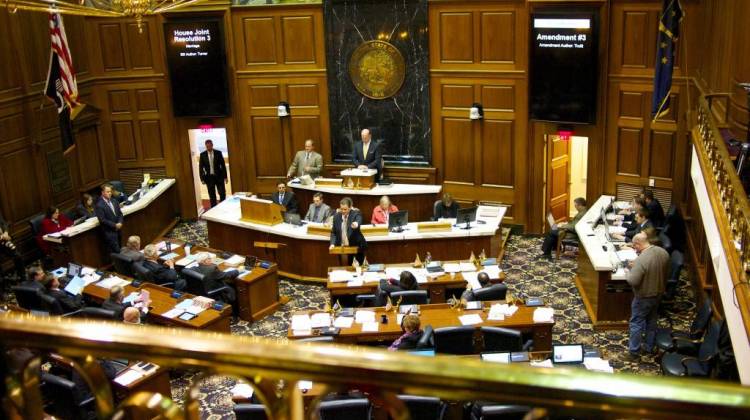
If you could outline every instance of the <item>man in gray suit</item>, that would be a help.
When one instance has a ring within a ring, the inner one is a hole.
[[[313,195],[313,203],[309,207],[308,211],[305,216],[305,220],[318,223],[323,223],[328,222],[332,214],[331,208],[323,202],[323,194],[318,192]]]
[[[288,178],[295,177],[300,177],[304,175],[308,175],[313,178],[315,178],[319,176],[323,166],[322,156],[318,153],[314,151],[314,145],[312,140],[308,139],[305,143],[305,150],[299,151],[297,152],[289,169],[287,175]]]
[[[130,258],[135,262],[142,261],[145,259],[144,254],[140,252],[141,241],[139,236],[134,235],[129,237],[127,241],[126,246],[121,248],[120,254]]]

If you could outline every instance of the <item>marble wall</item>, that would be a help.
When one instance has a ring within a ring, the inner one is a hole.
[[[388,163],[399,163],[413,165],[429,165],[431,157],[431,139],[429,89],[429,74],[427,16],[427,0],[323,0],[326,31],[326,51],[333,160],[337,162],[350,162],[353,141],[359,140],[361,128],[373,128],[373,139],[382,139],[385,145],[384,159]],[[363,95],[355,88],[349,75],[349,60],[354,50],[364,42],[378,39],[387,41],[395,46],[404,58],[406,75],[402,86],[394,96],[384,99],[372,99]]]

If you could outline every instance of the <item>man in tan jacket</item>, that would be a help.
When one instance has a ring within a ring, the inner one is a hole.
[[[663,248],[650,244],[646,233],[642,232],[633,236],[633,247],[639,255],[635,260],[631,262],[627,278],[627,282],[632,286],[634,296],[631,305],[629,348],[629,354],[632,361],[640,358],[641,346],[644,333],[646,337],[645,351],[653,352],[658,315],[658,305],[665,288],[665,282],[668,276],[670,267],[670,256]]]
[[[304,175],[308,175],[313,178],[315,178],[319,176],[322,170],[323,164],[322,156],[318,153],[314,151],[314,147],[313,140],[308,139],[305,143],[305,150],[299,151],[296,154],[288,170],[287,175],[288,178],[296,177],[300,177]]]

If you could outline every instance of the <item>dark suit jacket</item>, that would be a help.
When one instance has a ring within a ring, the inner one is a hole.
[[[630,242],[635,235],[641,232],[645,229],[649,227],[653,227],[654,226],[650,219],[647,219],[645,223],[641,226],[640,224],[633,224],[625,233],[626,241]]]
[[[201,273],[204,277],[203,281],[204,287],[207,292],[221,287],[227,285],[234,287],[234,278],[236,278],[239,273],[235,270],[228,272],[220,271],[216,265],[199,265],[193,268],[197,272]],[[226,290],[220,294],[222,294],[222,299],[226,302],[234,302],[236,297],[234,289],[230,287],[230,290]]]
[[[275,191],[272,195],[271,199],[274,203],[282,205],[286,207],[286,212],[291,213],[298,213],[298,202],[296,197],[294,193],[290,191],[286,191],[284,194],[284,199],[282,203],[279,199],[279,193]]]
[[[652,221],[655,226],[662,226],[664,222],[665,216],[663,209],[659,201],[655,197],[654,200],[646,204],[646,208],[648,209],[649,213],[649,220]]]
[[[131,306],[131,303],[125,304],[116,302],[108,298],[108,299],[103,302],[101,306],[104,309],[111,310],[115,311],[115,315],[118,320],[122,320],[124,311],[126,308]]]
[[[433,219],[437,220],[441,218],[456,218],[459,207],[458,203],[454,201],[451,205],[446,207],[442,201],[435,205]]]
[[[149,260],[145,260],[142,264],[147,269],[151,272],[151,278],[154,283],[158,284],[162,284],[170,282],[174,282],[177,280],[178,276],[176,271],[162,264],[157,263]]]
[[[123,222],[123,216],[118,203],[115,199],[111,200],[114,209],[114,213],[104,199],[100,197],[95,206],[95,213],[103,230],[106,235],[113,234],[117,234],[118,232],[115,225]]]
[[[363,156],[363,143],[360,141],[354,143],[354,147],[352,155],[353,157],[353,163],[355,166],[364,165],[371,169],[376,169],[380,173],[382,170],[381,166],[382,154],[382,144],[376,140],[371,140],[368,150],[367,156]]]
[[[381,306],[385,305],[387,297],[392,293],[395,292],[411,290],[418,290],[416,289],[408,289],[402,286],[399,280],[395,280],[393,285],[387,280],[381,278],[378,288],[376,292],[376,300],[375,302],[376,306]],[[396,302],[393,302],[395,306]]]
[[[82,308],[83,306],[83,299],[82,295],[73,296],[62,290],[51,290],[47,290],[47,294],[55,298],[60,303],[62,307],[64,312],[72,312]]]
[[[359,247],[360,251],[366,248],[367,244],[365,239],[360,230],[362,222],[362,216],[360,212],[354,209],[350,210],[347,222],[347,236],[349,240],[349,245]],[[331,232],[330,245],[341,246],[342,237],[341,233],[342,213],[338,212],[334,214]],[[353,222],[357,222],[358,226],[355,230],[351,226]]]
[[[36,289],[40,291],[44,291],[44,287],[40,282],[32,280],[27,279],[19,284],[19,286],[30,287]]]
[[[216,177],[222,179],[222,180],[227,178],[227,174],[223,156],[220,150],[215,149],[213,150],[214,168],[214,173]],[[206,177],[210,175],[210,166],[207,151],[203,151],[200,155],[199,160],[199,174],[201,181],[205,182]]]

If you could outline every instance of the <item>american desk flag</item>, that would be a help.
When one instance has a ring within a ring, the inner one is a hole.
[[[682,8],[678,0],[663,0],[663,5],[662,12],[660,16],[654,84],[652,100],[652,117],[654,121],[670,112],[670,99],[676,42],[678,41],[680,22],[683,16]]]
[[[51,47],[50,64],[44,93],[57,105],[63,152],[67,153],[75,146],[72,129],[71,122],[85,106],[78,102],[78,91],[74,69],[61,16],[56,13],[50,13],[49,20]]]

